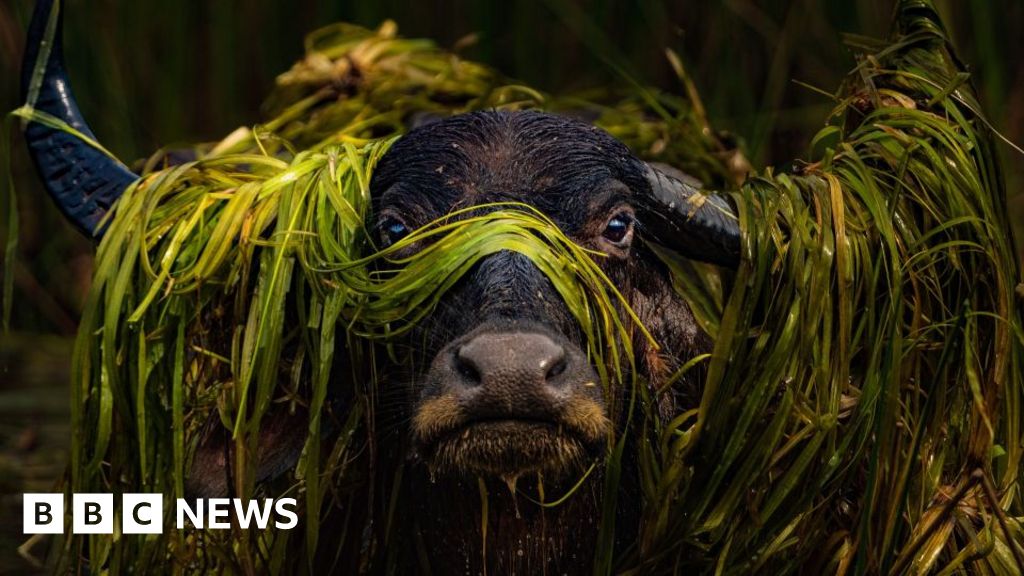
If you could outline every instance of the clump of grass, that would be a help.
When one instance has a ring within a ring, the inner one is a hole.
[[[1020,303],[1013,294],[1020,277],[1008,232],[1002,176],[987,124],[929,2],[900,2],[893,41],[870,43],[838,97],[831,123],[816,136],[814,159],[793,175],[763,171],[735,194],[744,231],[744,259],[717,327],[716,343],[700,407],[659,429],[658,467],[647,481],[647,520],[628,566],[680,566],[731,573],[1019,573],[1022,567],[1021,439],[1024,344]]]
[[[623,549],[601,546],[595,559],[599,572],[656,573],[691,569],[719,573],[906,573],[975,571],[1009,575],[1022,568],[1021,479],[1024,324],[1013,289],[1020,280],[1007,231],[1002,178],[988,129],[929,2],[902,1],[892,41],[861,45],[864,55],[837,97],[835,114],[813,143],[813,159],[791,175],[764,170],[733,192],[744,232],[744,260],[724,293],[715,272],[655,246],[716,345],[708,366],[700,404],[666,422],[656,415],[647,385],[617,359],[629,357],[629,330],[642,329],[593,259],[529,206],[508,205],[486,216],[436,222],[407,241],[430,236],[429,247],[396,262],[396,248],[377,250],[366,228],[369,175],[391,140],[417,111],[446,114],[492,105],[559,107],[571,103],[503,83],[495,73],[384,29],[372,32],[341,26],[312,35],[310,56],[285,76],[269,107],[275,119],[202,149],[199,161],[161,169],[157,160],[121,201],[98,253],[96,274],[75,351],[73,492],[152,490],[182,496],[190,457],[210,418],[232,433],[237,496],[295,494],[304,504],[303,531],[166,532],[158,537],[76,536],[67,542],[67,562],[87,555],[91,567],[145,572],[172,564],[178,571],[299,572],[323,549],[357,553],[365,570],[384,570],[403,543],[385,533],[404,496],[354,463],[372,453],[378,365],[402,360],[389,343],[422,317],[473,262],[499,249],[526,254],[553,282],[582,326],[605,384],[629,386],[629,436],[610,441],[607,478],[618,477],[623,450],[638,450],[643,517],[637,542]],[[696,102],[643,92],[621,104],[589,105],[602,125],[646,157],[663,157],[720,187],[734,180],[725,149],[706,128]],[[278,482],[257,484],[253,457],[263,420],[273,405],[308,411],[310,422],[300,463]],[[372,511],[319,534],[325,512],[368,501]],[[329,401],[329,386],[347,389],[355,400],[341,407]],[[605,514],[603,529],[607,544],[614,514]],[[337,433],[323,436],[329,418]]]

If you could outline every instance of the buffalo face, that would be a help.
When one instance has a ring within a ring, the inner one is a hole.
[[[581,330],[550,282],[526,256],[515,252],[500,252],[483,259],[444,296],[436,310],[410,337],[409,348],[421,352],[420,369],[397,382],[385,397],[409,409],[403,414],[411,422],[415,452],[435,473],[496,475],[507,478],[538,471],[549,477],[567,474],[602,453],[621,407],[622,385],[614,381],[606,391],[588,357]],[[567,118],[535,112],[480,112],[453,117],[412,131],[395,143],[376,169],[372,183],[376,224],[382,246],[392,244],[413,230],[461,209],[480,207],[471,214],[494,209],[493,203],[517,202],[531,205],[549,217],[574,242],[608,256],[597,260],[608,276],[674,354],[655,351],[639,337],[633,346],[641,352],[637,364],[653,382],[708,345],[685,305],[673,293],[662,265],[635,238],[643,224],[637,217],[651,195],[650,167],[633,157],[621,143],[599,129]]]

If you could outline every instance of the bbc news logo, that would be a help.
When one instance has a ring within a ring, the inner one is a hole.
[[[275,528],[288,530],[297,527],[296,498],[250,500],[232,498],[194,499],[175,499],[175,528],[182,530],[187,524],[199,529],[231,529],[232,517],[241,529],[265,529],[272,524]],[[72,495],[71,506],[72,534],[112,534],[118,512],[115,508],[113,493],[77,493]],[[164,531],[164,495],[156,493],[127,493],[122,495],[120,510],[120,534],[158,534]],[[65,495],[61,493],[30,493],[23,495],[23,533],[28,534],[60,534],[65,532]]]

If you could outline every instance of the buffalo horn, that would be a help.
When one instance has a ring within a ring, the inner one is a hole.
[[[45,188],[65,216],[82,232],[93,237],[100,235],[99,225],[114,203],[138,177],[119,161],[67,131],[53,128],[37,121],[28,121],[24,131],[31,157],[44,183]],[[72,93],[70,83],[65,70],[62,37],[63,16],[59,0],[40,0],[35,7],[28,33],[22,71],[22,99],[32,108],[55,117],[94,141],[94,136],[81,114]],[[53,10],[57,10],[53,42],[46,57],[46,33]],[[33,71],[41,52],[46,58],[44,73],[36,78]]]
[[[641,201],[641,230],[650,236],[653,241],[692,259],[735,269],[740,262],[740,228],[736,213],[725,196],[702,193],[698,184],[684,174],[670,167],[648,164],[646,168],[647,181],[651,189],[649,195]]]

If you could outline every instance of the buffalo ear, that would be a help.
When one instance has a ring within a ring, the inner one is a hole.
[[[191,469],[186,481],[186,494],[191,498],[225,497],[234,490],[235,475],[235,444],[231,437],[231,431],[223,426],[218,416],[214,414],[210,416],[203,429],[199,443],[193,456]],[[293,467],[301,454],[308,431],[308,414],[303,408],[292,412],[282,408],[268,412],[263,418],[254,456],[256,460],[256,483],[273,480]]]
[[[677,169],[661,164],[645,164],[647,190],[639,196],[637,209],[641,225],[640,231],[654,241],[695,260],[711,263],[735,269],[740,262],[741,234],[738,217],[726,196],[701,192],[699,182]]]

